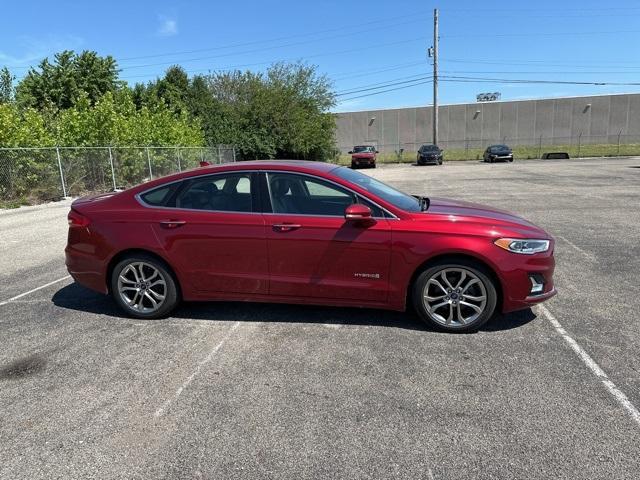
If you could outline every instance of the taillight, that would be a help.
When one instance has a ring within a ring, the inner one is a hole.
[[[68,215],[68,223],[70,227],[84,227],[88,226],[90,222],[88,218],[82,215],[75,210],[71,210]]]

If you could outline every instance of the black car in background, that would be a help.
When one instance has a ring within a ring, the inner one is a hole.
[[[444,151],[440,149],[437,145],[430,144],[426,144],[421,146],[417,154],[417,165],[425,165],[431,163],[431,164],[442,165],[443,161],[443,155]]]
[[[513,153],[511,148],[506,145],[500,144],[488,146],[483,155],[484,162],[492,163],[496,161],[504,161],[513,162]]]

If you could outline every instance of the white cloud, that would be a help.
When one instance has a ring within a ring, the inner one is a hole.
[[[174,19],[162,16],[159,17],[160,24],[156,33],[160,36],[168,37],[170,36],[174,36],[178,34],[178,28],[177,21]]]
[[[21,36],[17,38],[14,46],[15,52],[0,51],[0,63],[12,67],[20,69],[32,64],[37,63],[45,57],[50,57],[55,53],[65,50],[78,50],[84,43],[83,39],[72,35],[58,36],[52,35],[42,39],[29,36]]]

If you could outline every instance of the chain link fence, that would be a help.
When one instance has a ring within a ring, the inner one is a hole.
[[[234,146],[221,145],[213,147],[62,147],[40,148],[0,148],[0,201],[10,201],[18,199],[25,202],[36,202],[66,197],[105,192],[125,188],[162,176],[199,166],[201,160],[213,164],[232,162],[236,161],[236,152]]]
[[[447,140],[438,142],[440,147],[445,150],[445,160],[479,160],[483,158],[483,153],[488,146],[496,144],[507,144],[512,148],[516,159],[531,159],[542,158],[543,153],[552,152],[567,152],[572,158],[585,157],[631,156],[640,155],[640,135],[598,135],[562,137],[513,138],[507,137],[488,139],[477,139],[471,138],[459,140]],[[373,145],[379,150],[378,159],[379,163],[407,162],[416,161],[417,151],[422,144],[431,144],[431,140],[427,139],[422,142],[403,142],[392,144],[378,144],[375,140],[364,142],[362,144]],[[340,152],[337,158],[337,162],[345,164],[350,163],[350,155],[347,153],[353,149],[354,145],[344,145],[339,147]]]

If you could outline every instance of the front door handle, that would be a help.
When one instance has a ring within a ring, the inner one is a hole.
[[[182,220],[163,220],[165,221],[160,221],[161,226],[168,229],[174,229],[186,224],[186,221]]]
[[[276,232],[284,233],[299,229],[302,225],[298,224],[282,223],[284,224],[276,224],[272,225],[272,229]]]

